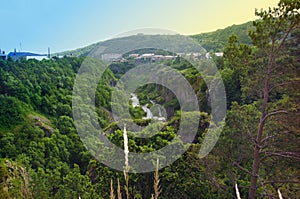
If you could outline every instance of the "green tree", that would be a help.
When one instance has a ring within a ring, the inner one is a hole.
[[[58,192],[56,195],[57,198],[71,198],[75,199],[82,198],[102,198],[98,196],[97,196],[89,179],[87,175],[81,175],[79,166],[75,164],[73,169],[63,178],[63,182],[60,187]]]
[[[244,87],[244,91],[251,95],[254,94],[258,97],[260,116],[258,123],[258,127],[255,139],[255,145],[253,155],[253,162],[251,172],[251,182],[249,190],[249,199],[255,198],[257,189],[257,182],[260,177],[259,171],[263,159],[262,155],[271,156],[275,156],[295,158],[299,155],[290,151],[288,156],[286,151],[269,151],[270,146],[268,141],[272,138],[281,135],[282,129],[277,129],[278,132],[271,134],[272,130],[270,123],[274,121],[276,117],[281,116],[281,114],[287,114],[288,110],[274,104],[282,97],[273,97],[277,91],[277,96],[284,92],[283,88],[285,85],[299,83],[299,78],[294,74],[297,74],[297,65],[291,54],[290,49],[287,44],[294,40],[293,33],[296,29],[299,29],[300,21],[300,15],[299,10],[300,6],[300,2],[295,0],[281,0],[276,8],[270,9],[266,11],[256,11],[256,15],[261,19],[254,22],[255,30],[250,32],[251,39],[256,48],[256,52],[253,58],[252,68],[248,68],[247,75],[243,80]]]
[[[241,87],[242,75],[245,70],[245,65],[246,67],[249,63],[251,54],[252,54],[252,50],[250,46],[243,44],[239,44],[237,35],[232,34],[228,39],[228,43],[226,46],[224,50],[224,68],[221,72],[225,87],[226,91],[228,107],[230,107],[230,106],[233,101],[241,102]]]

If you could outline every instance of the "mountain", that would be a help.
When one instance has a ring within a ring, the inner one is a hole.
[[[105,49],[109,49],[111,50],[104,53],[115,53],[119,51],[119,47],[122,46],[122,50],[130,49],[133,46],[126,46],[129,44],[137,43],[141,45],[140,43],[145,46],[152,46],[156,44],[160,45],[164,45],[168,46],[170,42],[167,42],[171,39],[174,40],[178,40],[178,43],[175,42],[170,48],[174,49],[178,49],[179,46],[180,50],[188,52],[192,52],[195,50],[195,46],[180,46],[179,45],[183,36],[177,35],[150,35],[136,34],[138,35],[127,36],[129,37],[116,38],[104,41],[89,45],[85,47],[74,50],[66,51],[57,54],[62,56],[66,55],[78,57],[79,56],[85,56],[89,54],[89,52],[97,46],[97,48]],[[189,36],[194,39],[198,42],[208,51],[223,51],[224,46],[227,42],[228,38],[231,34],[236,34],[238,37],[240,42],[243,43],[250,44],[251,41],[248,35],[248,31],[252,26],[252,22],[249,22],[238,25],[233,25],[226,28],[207,33],[203,33]],[[155,44],[153,44],[153,40],[155,40]]]
[[[251,44],[251,40],[249,36],[248,35],[249,30],[253,27],[252,23],[254,22],[250,21],[239,25],[233,25],[226,28],[207,33],[203,33],[191,36],[191,37],[195,39],[208,51],[212,50],[217,51],[223,51],[223,49],[227,42],[229,37],[233,34],[235,34],[238,36],[239,40],[240,43]]]

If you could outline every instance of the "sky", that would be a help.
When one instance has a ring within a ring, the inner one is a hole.
[[[12,51],[16,48],[19,51],[27,51],[39,53],[46,53],[49,46],[52,52],[59,52],[67,50],[71,50],[86,46],[90,44],[112,38],[116,35],[129,31],[142,28],[155,28],[172,30],[180,34],[187,35],[209,32],[235,24],[240,24],[249,21],[257,19],[254,13],[256,8],[261,9],[276,6],[279,0],[169,0],[1,0],[0,12],[1,18],[0,49],[7,52]]]

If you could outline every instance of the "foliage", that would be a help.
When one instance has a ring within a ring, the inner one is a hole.
[[[73,123],[71,104],[74,80],[85,57],[67,57],[41,61],[33,60],[0,60],[0,198],[109,198],[116,194],[119,198],[125,196],[125,190],[120,186],[126,184],[130,198],[149,198],[153,197],[166,198],[236,198],[235,185],[238,184],[241,198],[246,198],[251,191],[250,198],[276,197],[279,187],[283,197],[299,198],[299,135],[300,131],[299,54],[300,29],[299,24],[299,2],[292,0],[281,0],[277,8],[255,13],[261,18],[254,22],[253,26],[248,23],[210,33],[193,36],[208,50],[224,51],[224,57],[213,56],[213,60],[199,60],[199,66],[207,75],[213,72],[209,70],[210,62],[214,60],[223,78],[227,96],[227,112],[226,125],[214,150],[204,158],[200,159],[198,154],[204,137],[210,124],[210,112],[208,91],[204,80],[195,68],[185,60],[178,57],[174,60],[160,62],[177,70],[187,79],[197,95],[201,112],[181,112],[177,96],[165,87],[155,84],[141,86],[136,91],[142,105],[149,104],[151,99],[167,111],[167,120],[164,124],[151,123],[151,119],[143,120],[144,112],[140,107],[129,106],[130,117],[136,124],[146,128],[139,133],[146,135],[157,133],[148,139],[135,137],[132,132],[128,132],[128,146],[130,152],[145,153],[157,150],[169,145],[174,139],[178,145],[187,148],[186,152],[173,164],[153,173],[136,174],[132,173],[125,181],[123,173],[110,168],[93,158],[83,145]],[[113,88],[119,78],[134,66],[133,61],[125,63],[114,63],[105,72],[97,87],[95,109],[98,121],[110,141],[124,149],[123,131],[117,125],[125,121],[113,122],[112,117],[110,100]],[[187,123],[182,124],[188,131],[190,126],[199,125],[198,131],[192,143],[185,146],[182,141],[190,136],[188,132],[182,137],[176,136],[182,117],[188,118]],[[146,43],[154,40],[147,35],[137,35],[126,39]],[[118,38],[99,44],[109,46],[113,51],[117,42],[127,42]],[[157,42],[167,42],[167,36],[157,35]],[[152,49],[142,49],[142,52],[169,53]],[[179,93],[184,96],[185,91],[175,86]],[[186,46],[185,51],[193,50],[195,46]],[[249,28],[253,46],[246,33]],[[81,49],[78,54],[87,53],[89,49]],[[196,117],[201,118],[198,124],[192,119]],[[113,152],[108,152],[100,155],[108,156]],[[118,187],[114,193],[110,191]]]
[[[223,50],[226,45],[228,39],[232,34],[236,34],[240,40],[238,40],[242,43],[247,44],[251,44],[251,40],[249,36],[248,35],[248,31],[253,28],[252,27],[252,22],[248,22],[243,24],[237,25],[233,25],[228,27],[224,29],[220,29],[213,32],[208,33],[204,33],[196,35],[191,36],[195,39],[209,52],[212,50],[216,52],[223,52]]]

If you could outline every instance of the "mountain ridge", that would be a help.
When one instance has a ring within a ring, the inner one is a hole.
[[[245,23],[236,25],[236,24],[227,27],[222,29],[218,29],[214,31],[192,35],[187,36],[194,39],[204,47],[208,51],[216,51],[214,52],[222,51],[227,42],[229,36],[233,34],[237,35],[241,43],[252,44],[249,35],[248,37],[248,32],[252,27],[252,21],[250,21]],[[78,48],[74,50],[64,51],[56,54],[63,56],[76,56],[74,57],[86,56],[97,46],[105,44],[113,48],[115,41],[120,40],[124,40],[124,38],[134,37],[136,38],[144,36],[146,37],[148,35],[139,34],[120,38],[116,38],[97,42],[81,48]],[[163,40],[163,37],[166,37],[166,35],[160,35],[161,38],[157,38]],[[169,36],[174,36],[173,34]],[[157,36],[159,35],[154,35]]]

